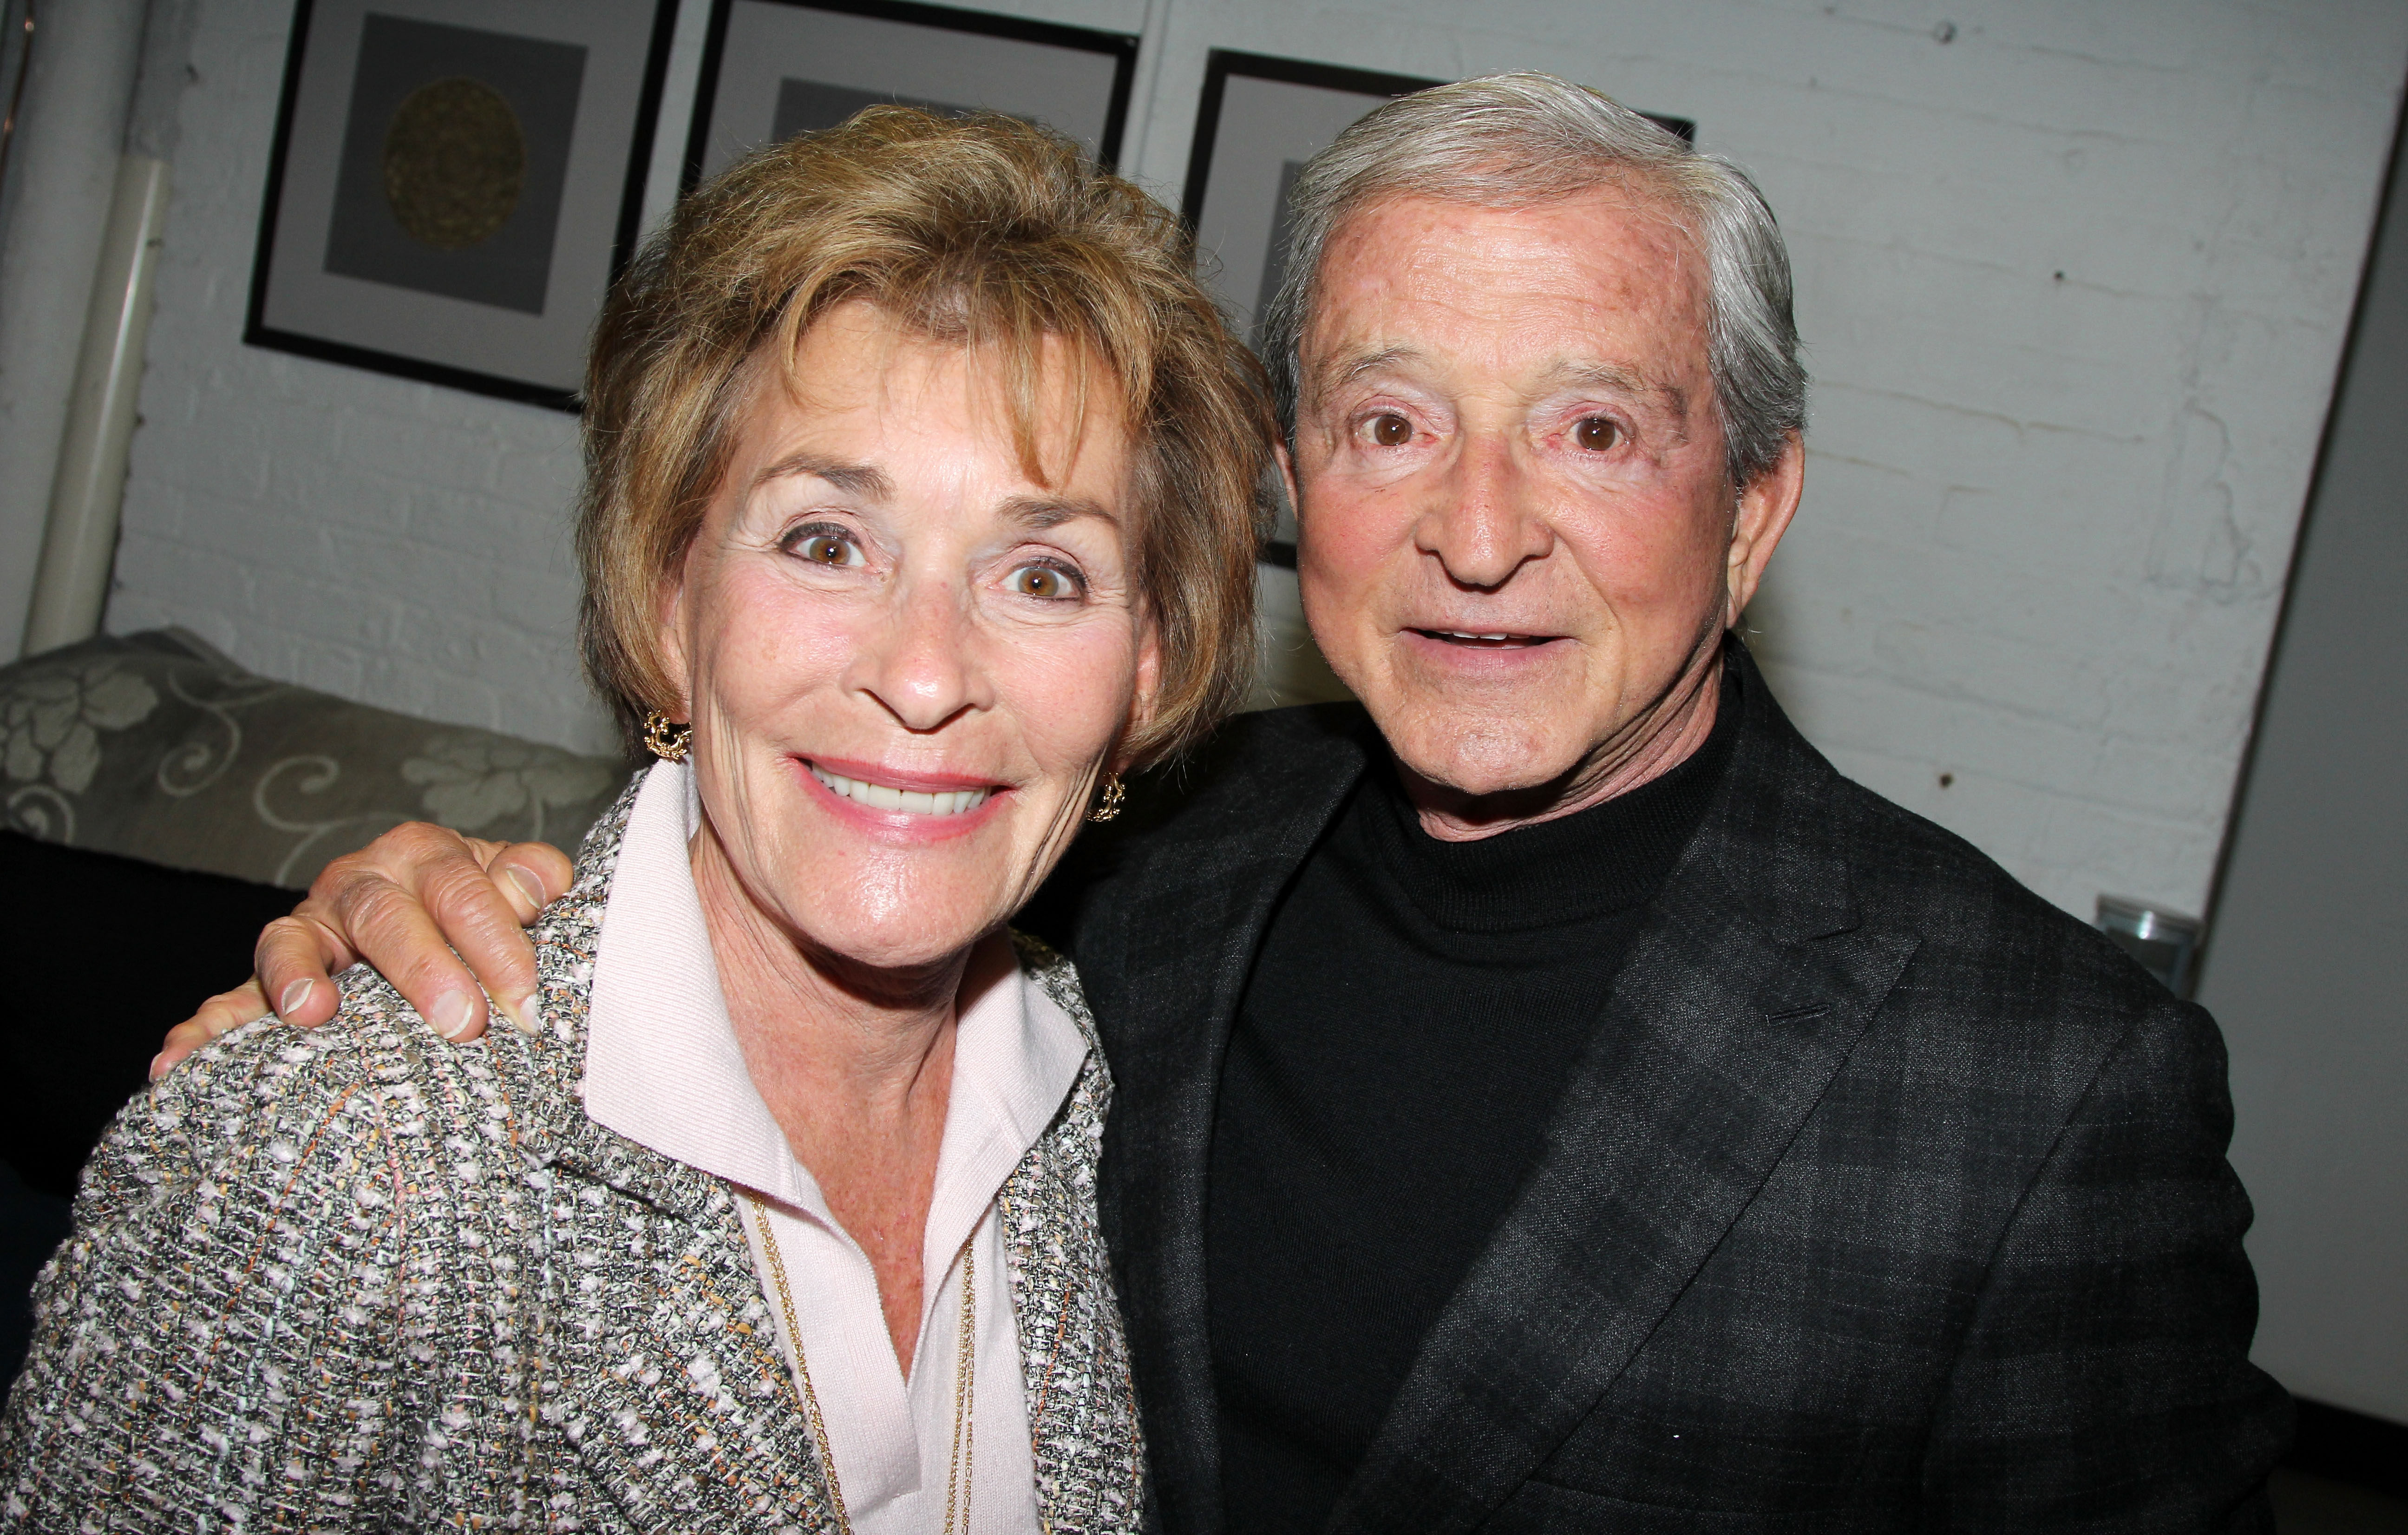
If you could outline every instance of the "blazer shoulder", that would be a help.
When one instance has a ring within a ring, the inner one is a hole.
[[[1857,909],[1867,922],[1913,933],[1918,943],[1898,995],[1933,1027],[1962,1028],[2019,1057],[2034,1052],[2079,1073],[2079,1061],[2102,1061],[2154,1012],[2180,1012],[2177,1034],[2221,1060],[2220,1039],[2202,1009],[2178,999],[2102,932],[2040,896],[1964,838],[1835,773],[1829,823],[1842,844]]]
[[[369,1157],[387,1173],[409,1177],[412,1201],[473,1199],[482,1168],[461,1169],[508,1146],[538,1089],[519,1063],[527,1044],[505,1028],[466,1045],[442,1040],[383,978],[363,965],[337,978],[342,999],[336,1017],[318,1028],[293,1028],[269,1016],[227,1033],[128,1104],[96,1151],[79,1198],[79,1223],[85,1199],[121,1208],[128,1199],[158,1198],[194,1181],[206,1181],[229,1197],[275,1198],[317,1182],[331,1198]]]

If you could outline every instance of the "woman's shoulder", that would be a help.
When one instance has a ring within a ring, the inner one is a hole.
[[[112,1126],[88,1169],[83,1197],[108,1202],[154,1198],[197,1179],[233,1190],[239,1182],[298,1185],[318,1179],[340,1180],[372,1161],[398,1175],[452,1174],[517,1140],[518,1121],[541,1107],[540,1073],[529,1071],[529,1043],[506,1027],[467,1044],[447,1041],[376,971],[358,966],[337,979],[342,1000],[336,1018],[313,1029],[290,1027],[270,1017],[233,1029],[132,1100]],[[437,1175],[420,1184],[423,1192],[473,1194],[479,1179]]]

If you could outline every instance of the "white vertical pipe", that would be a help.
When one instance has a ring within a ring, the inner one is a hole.
[[[152,288],[168,200],[169,166],[164,160],[131,152],[122,156],[94,279],[66,421],[64,426],[41,553],[24,636],[24,652],[32,653],[87,638],[98,630],[112,566],[152,303]]]
[[[99,249],[103,243],[141,50],[146,11],[143,0],[66,0],[41,7],[23,111],[8,158],[5,227],[0,225],[0,661],[12,657],[25,626],[63,432],[72,395]]]

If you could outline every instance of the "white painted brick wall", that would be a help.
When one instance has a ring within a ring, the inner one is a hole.
[[[1702,143],[1756,173],[1788,231],[1815,387],[1808,501],[1750,623],[1786,703],[1843,769],[1967,835],[2050,897],[2086,916],[2101,889],[2195,911],[2202,906],[2358,277],[2408,53],[2408,9],[2386,0],[2251,5],[2205,0],[1488,0],[1473,8],[1447,0],[1061,0],[996,7],[1148,33],[1131,169],[1175,202],[1208,49],[1217,45],[1435,77],[1537,66],[1587,79],[1635,106],[1696,117]],[[607,733],[576,677],[565,530],[578,466],[567,417],[241,347],[239,334],[289,14],[280,0],[204,0],[109,627],[186,623],[259,668],[393,707],[591,748]]]

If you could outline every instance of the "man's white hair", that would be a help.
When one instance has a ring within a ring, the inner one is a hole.
[[[1806,376],[1799,361],[1789,263],[1774,217],[1751,179],[1725,160],[1698,152],[1674,135],[1593,90],[1547,75],[1526,72],[1478,78],[1419,92],[1374,108],[1306,165],[1296,181],[1290,207],[1292,239],[1283,280],[1262,323],[1263,350],[1276,386],[1283,423],[1293,438],[1299,387],[1297,347],[1311,321],[1320,264],[1332,233],[1351,215],[1385,197],[1416,196],[1501,208],[1543,205],[1607,186],[1625,186],[1660,202],[1702,250],[1709,270],[1710,365],[1732,484],[1742,488],[1779,461],[1788,435],[1804,427]]]

